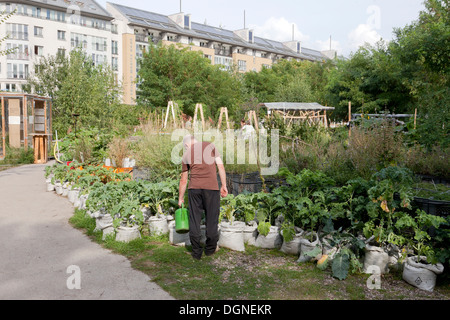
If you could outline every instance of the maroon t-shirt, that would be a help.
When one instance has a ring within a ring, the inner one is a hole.
[[[213,143],[206,142],[197,142],[188,149],[183,156],[182,163],[182,172],[190,171],[189,189],[201,189],[218,191],[219,189],[215,159],[220,156],[220,155]]]

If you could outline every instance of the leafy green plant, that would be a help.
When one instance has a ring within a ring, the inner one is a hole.
[[[140,226],[144,221],[144,217],[142,212],[140,209],[140,203],[138,199],[130,197],[126,197],[112,207],[111,214],[113,217],[113,226],[116,228],[123,226],[131,227],[136,226]]]
[[[231,194],[221,200],[220,216],[219,221],[221,221],[225,218],[226,220],[232,224],[234,221],[234,216],[237,209],[237,201],[233,194]]]
[[[438,229],[441,224],[445,224],[447,222],[445,218],[429,214],[422,210],[417,210],[414,216],[405,214],[400,217],[396,223],[395,226],[399,231],[407,234],[406,241],[408,246],[413,249],[417,256],[426,256],[428,262],[433,264],[437,262],[436,253],[432,246],[431,237],[429,231],[431,227]]]

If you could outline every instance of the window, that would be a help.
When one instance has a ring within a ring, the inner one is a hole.
[[[7,83],[5,87],[6,91],[11,92],[17,92],[17,89],[16,84],[11,84]]]
[[[118,58],[116,57],[112,57],[112,64],[111,62],[112,70],[114,71],[118,71]]]
[[[249,31],[249,42],[253,42],[253,32],[251,31]]]
[[[247,68],[246,61],[242,60],[238,60],[238,67],[240,72],[246,72],[247,70]]]
[[[39,37],[43,37],[43,28],[41,27],[35,26],[34,29],[34,36]]]
[[[58,57],[65,57],[65,55],[66,49],[62,48],[58,48],[58,52],[57,53]]]
[[[66,32],[64,31],[58,30],[57,32],[58,40],[66,40]]]
[[[215,65],[219,65],[223,66],[220,68],[223,70],[230,70],[233,63],[233,59],[232,58],[217,56],[215,56],[215,60],[214,63]]]
[[[111,48],[112,54],[113,54],[117,55],[118,53],[118,41],[116,41],[112,40],[111,44]]]
[[[80,47],[84,49],[87,49],[88,43],[87,39],[87,35],[80,34],[76,33],[71,33],[71,48]]]
[[[10,43],[7,43],[7,48],[5,49],[10,52],[7,56],[8,61],[9,60],[28,60],[29,56],[28,44],[22,44],[14,45]]]
[[[8,36],[9,34],[10,39],[19,40],[28,40],[28,25],[16,24],[7,23],[6,25],[7,31]]]
[[[92,37],[92,50],[99,51],[107,51],[107,40],[106,38],[96,37]]]
[[[34,49],[34,53],[35,55],[40,57],[43,56],[43,48],[44,50],[43,46],[35,46]]]
[[[185,14],[184,21],[184,27],[188,29],[190,29],[190,16],[186,15]]]
[[[10,79],[27,79],[28,77],[28,64],[24,64],[8,63],[7,66],[7,77]]]

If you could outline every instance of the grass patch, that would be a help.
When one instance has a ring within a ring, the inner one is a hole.
[[[116,242],[112,237],[107,237],[103,242],[101,232],[94,232],[95,220],[91,218],[83,211],[77,210],[69,222],[76,228],[84,229],[87,235],[94,241],[113,251],[126,257],[131,261],[132,267],[149,275],[151,279],[176,299],[185,300],[397,300],[401,299],[410,300],[450,300],[450,290],[447,285],[437,286],[434,293],[424,292],[410,286],[401,280],[401,274],[395,272],[382,276],[382,290],[369,290],[366,285],[369,275],[359,274],[350,275],[346,280],[340,281],[332,277],[329,270],[321,271],[312,263],[296,264],[297,257],[286,255],[277,250],[266,250],[247,245],[245,254],[221,248],[213,257],[205,257],[200,261],[194,260],[190,255],[189,248],[179,247],[170,245],[168,236],[158,237],[150,237],[146,229],[142,229],[143,238],[127,243]]]

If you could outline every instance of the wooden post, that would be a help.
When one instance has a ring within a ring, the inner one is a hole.
[[[25,94],[23,101],[23,107],[22,105],[23,111],[23,125],[24,143],[24,150],[27,151],[28,149],[28,114],[27,109],[28,100],[26,95]]]
[[[351,108],[352,110],[351,105],[351,100],[349,103],[349,138],[351,135],[351,119],[352,117]]]
[[[194,116],[193,122],[195,126],[197,120],[198,114],[198,110],[200,110],[200,113],[202,121],[202,130],[205,130],[205,121],[204,117],[202,104],[196,104]]]
[[[227,126],[227,129],[230,129],[230,126],[228,114],[228,109],[226,107],[222,107],[220,113],[218,125],[218,129],[220,130],[222,124],[223,118],[224,113],[225,115],[226,122]]]
[[[417,117],[417,108],[415,109],[414,124],[414,129],[416,129]]]
[[[6,153],[6,137],[5,118],[5,110],[4,97],[2,97],[1,100],[1,106],[2,124],[2,152],[1,156],[4,157],[5,157]]]
[[[163,128],[165,129],[167,128],[167,124],[170,110],[171,110],[173,120],[175,128],[177,124],[175,114],[174,107],[174,103],[171,101],[168,102],[168,104],[165,119]]]
[[[252,110],[253,111],[249,111],[247,116],[252,126],[254,122],[254,127],[257,132],[259,132],[259,126],[258,119],[256,113],[256,111]]]

